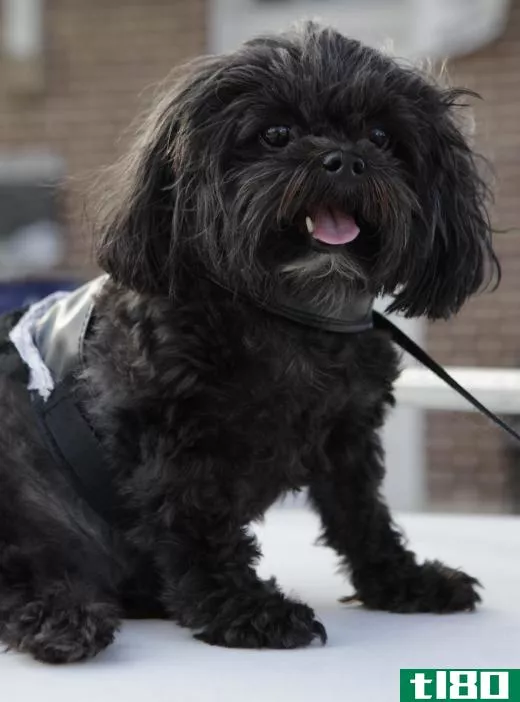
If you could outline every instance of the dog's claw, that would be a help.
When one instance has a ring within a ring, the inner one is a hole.
[[[352,595],[346,596],[339,598],[339,602],[343,604],[358,603],[362,602],[361,601],[359,596],[356,592]]]
[[[312,630],[315,635],[320,639],[322,645],[326,645],[328,638],[326,630],[324,626],[321,622],[315,620],[313,624]]]

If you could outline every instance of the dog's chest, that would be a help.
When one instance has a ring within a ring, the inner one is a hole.
[[[261,511],[284,491],[308,484],[311,471],[326,470],[330,460],[330,437],[340,435],[345,442],[358,440],[372,418],[389,398],[396,371],[396,355],[385,336],[375,332],[343,336],[310,331],[275,322],[261,327],[258,323],[244,324],[231,316],[210,326],[207,315],[195,319],[193,315],[159,324],[139,311],[128,322],[121,314],[115,320],[106,312],[87,348],[89,396],[96,399],[89,414],[96,429],[106,438],[106,445],[122,479],[132,481],[134,469],[139,480],[148,480],[149,471],[138,468],[138,463],[149,462],[160,467],[160,479],[153,491],[168,491],[170,483],[179,491],[178,479],[192,481],[194,475],[217,492],[223,490],[228,500],[241,502],[240,512],[246,519]]]
[[[318,470],[325,467],[331,433],[340,425],[344,425],[346,438],[362,431],[367,418],[389,398],[389,392],[395,371],[395,357],[388,343],[376,335],[367,335],[362,338],[317,340],[312,338],[277,337],[273,335],[259,346],[253,337],[244,337],[241,346],[235,346],[232,362],[220,366],[214,377],[214,387],[207,392],[216,396],[214,421],[222,426],[226,443],[239,456],[238,465],[248,465],[254,473],[289,487],[305,484],[309,478],[309,470]]]

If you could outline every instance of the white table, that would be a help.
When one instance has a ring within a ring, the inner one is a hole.
[[[265,525],[258,529],[266,553],[261,568],[262,575],[276,574],[286,591],[296,593],[313,606],[328,630],[329,645],[294,651],[240,651],[211,647],[193,640],[188,632],[166,622],[126,622],[113,646],[91,662],[62,667],[52,667],[40,664],[23,655],[9,653],[0,656],[0,700],[7,702],[216,702],[314,702],[322,700],[344,702],[398,702],[399,668],[505,668],[520,667],[520,518],[507,517],[404,516],[397,521],[404,526],[414,549],[423,557],[440,557],[453,566],[462,566],[485,583],[484,604],[477,613],[442,616],[375,613],[338,604],[337,600],[351,590],[336,573],[336,560],[333,552],[313,545],[318,532],[317,520],[309,511],[286,509],[271,512]]]

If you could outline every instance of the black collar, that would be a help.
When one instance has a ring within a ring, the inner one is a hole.
[[[244,299],[254,305],[270,313],[288,319],[301,325],[315,328],[324,331],[340,333],[352,333],[366,331],[373,328],[373,308],[374,296],[368,293],[360,293],[345,300],[340,311],[334,315],[327,314],[323,306],[306,303],[294,297],[290,297],[280,292],[270,300],[262,300],[234,290],[212,277],[208,279],[220,288],[239,298]]]

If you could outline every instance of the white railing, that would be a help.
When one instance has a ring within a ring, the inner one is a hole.
[[[387,461],[387,473],[385,485],[385,495],[392,508],[404,511],[422,511],[427,506],[426,483],[426,456],[424,442],[424,423],[423,410],[458,411],[476,411],[468,402],[427,369],[416,366],[405,367],[395,386],[397,407],[390,415],[384,429],[384,439]],[[499,415],[520,414],[520,370],[494,368],[446,367],[447,371],[466,389],[491,410]],[[295,500],[287,500],[285,505],[304,504],[303,497]]]
[[[427,462],[424,439],[425,431],[423,410],[450,411],[475,411],[472,405],[426,368],[414,365],[404,368],[395,388],[397,407],[389,416],[384,433],[385,446],[387,457],[387,477],[385,485],[386,497],[394,509],[409,511],[423,510],[427,504],[426,474]],[[498,415],[520,415],[520,370],[495,368],[459,367],[447,367],[449,374],[481,402]],[[508,438],[504,434],[504,443]]]
[[[454,367],[446,369],[460,384],[491,410],[500,414],[520,414],[520,371],[512,369],[463,367]],[[419,367],[409,367],[404,369],[396,385],[396,398],[399,404],[427,410],[476,411],[469,403],[430,371]]]

